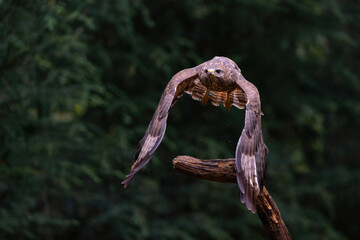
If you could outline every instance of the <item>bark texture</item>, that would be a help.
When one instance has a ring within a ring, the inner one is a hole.
[[[188,156],[178,156],[173,161],[173,165],[175,169],[187,174],[195,177],[213,181],[221,182],[236,183],[236,170],[235,159],[219,159],[203,160]],[[284,222],[281,217],[280,212],[265,186],[262,193],[258,197],[256,203],[256,207],[258,215],[262,223],[270,238],[276,240],[292,240]]]

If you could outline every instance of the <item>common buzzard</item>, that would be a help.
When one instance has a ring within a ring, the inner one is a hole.
[[[201,101],[204,106],[210,98],[212,105],[218,106],[222,103],[228,111],[232,105],[242,110],[246,106],[245,124],[237,145],[235,156],[236,160],[237,174],[237,182],[240,189],[240,198],[241,202],[246,204],[247,208],[254,213],[256,212],[256,198],[263,188],[264,182],[265,162],[268,150],[263,141],[261,125],[261,110],[260,97],[257,88],[243,77],[239,68],[235,62],[228,58],[224,57],[214,57],[214,58],[199,65],[193,68],[185,69],[174,75],[166,87],[162,95],[158,106],[144,136],[139,143],[134,157],[135,161],[131,168],[131,172],[122,183],[126,188],[137,172],[149,162],[164,136],[168,114],[170,107],[174,105],[178,98],[182,96],[184,92],[191,95],[193,99]]]

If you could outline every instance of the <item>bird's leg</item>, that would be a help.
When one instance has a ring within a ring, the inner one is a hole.
[[[227,97],[225,106],[226,110],[228,110],[229,111],[231,107],[230,96],[230,92],[227,92]]]
[[[209,89],[207,88],[206,92],[202,100],[202,104],[203,106],[206,105],[209,99]]]

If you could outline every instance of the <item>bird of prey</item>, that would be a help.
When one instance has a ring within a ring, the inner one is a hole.
[[[169,109],[184,93],[190,94],[194,100],[202,101],[205,106],[210,98],[212,105],[218,106],[222,103],[228,111],[232,105],[242,110],[246,106],[245,120],[245,124],[238,142],[235,153],[237,173],[237,181],[240,191],[240,198],[241,202],[246,204],[246,207],[254,213],[256,212],[256,198],[262,191],[264,183],[265,162],[268,150],[263,141],[261,125],[261,108],[260,97],[257,88],[243,77],[239,68],[235,62],[226,57],[216,57],[195,67],[183,70],[174,75],[164,90],[157,108],[144,136],[139,143],[134,158],[135,161],[131,168],[131,172],[122,183],[126,189],[136,173],[149,162],[164,136]]]

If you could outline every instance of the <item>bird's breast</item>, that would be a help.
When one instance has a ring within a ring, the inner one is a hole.
[[[233,91],[236,87],[237,86],[235,82],[226,80],[227,79],[223,79],[215,77],[211,77],[201,80],[202,84],[210,90],[217,91],[224,91],[229,92]]]

